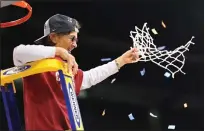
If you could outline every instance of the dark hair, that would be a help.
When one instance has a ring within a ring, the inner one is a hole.
[[[49,35],[48,34],[47,38],[46,38],[44,43],[46,43],[46,45],[53,46],[57,45],[51,41],[53,40],[51,40]],[[70,34],[72,32],[68,32],[64,33],[56,33],[58,36],[62,36]]]

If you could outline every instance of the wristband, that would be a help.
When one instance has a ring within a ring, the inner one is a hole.
[[[120,70],[120,66],[118,62],[117,61],[116,59],[115,62],[118,69],[119,70]]]

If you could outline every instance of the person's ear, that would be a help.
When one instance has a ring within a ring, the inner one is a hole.
[[[52,33],[50,34],[49,35],[50,39],[53,43],[57,44],[58,38],[56,33]]]

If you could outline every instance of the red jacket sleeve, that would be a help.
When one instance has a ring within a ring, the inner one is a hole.
[[[75,87],[76,94],[79,95],[82,84],[83,76],[83,72],[80,68],[77,73],[74,77]],[[55,59],[57,59],[61,61],[63,60],[59,57],[55,57]]]
[[[77,73],[74,77],[75,85],[75,90],[77,95],[79,95],[82,84],[83,76],[83,71],[79,69]]]

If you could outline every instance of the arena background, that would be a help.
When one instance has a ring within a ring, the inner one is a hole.
[[[168,125],[175,125],[177,130],[191,130],[195,131],[199,130],[203,130],[204,102],[203,96],[204,92],[204,87],[203,83],[204,79],[204,58],[204,10],[204,5],[203,0],[149,0],[117,1],[82,0],[64,1],[60,0],[50,1],[42,1],[38,0],[29,2],[33,9],[32,17],[28,21],[21,25],[4,29],[1,29],[1,69],[5,69],[13,66],[12,59],[12,51],[14,47],[20,44],[31,44],[36,39],[42,36],[44,23],[49,17],[57,13],[64,14],[77,19],[83,25],[80,31],[78,48],[73,51],[80,68],[86,70],[103,64],[107,62],[101,62],[101,58],[110,58],[114,59],[126,51],[132,45],[132,41],[129,35],[129,31],[134,29],[135,24],[141,28],[146,21],[150,28],[154,28],[158,31],[158,35],[152,35],[157,46],[166,46],[166,49],[172,50],[189,41],[192,36],[195,36],[194,42],[197,44],[190,46],[190,51],[185,53],[186,58],[186,62],[183,70],[188,74],[185,75],[178,73],[175,79],[164,77],[165,70],[152,63],[145,63],[141,62],[134,64],[127,65],[121,69],[119,73],[107,79],[101,83],[87,90],[83,91],[79,97],[79,102],[85,128],[88,130],[146,130],[154,130],[161,131],[167,130]],[[26,10],[11,6],[1,9],[1,21],[10,21],[22,17],[27,13]],[[1,113],[0,130],[8,129],[1,97]],[[22,119],[23,117],[22,89],[18,80],[18,89],[17,96]],[[128,116],[131,112],[136,120],[131,121]],[[140,72],[144,67],[146,71],[145,75],[141,77]],[[161,22],[163,20],[167,27],[166,29],[162,27]],[[150,112],[157,115],[157,119],[150,116]],[[115,78],[117,79],[112,85],[111,80]],[[188,104],[187,108],[182,107],[184,103]],[[106,109],[104,117],[102,114],[104,109]]]

